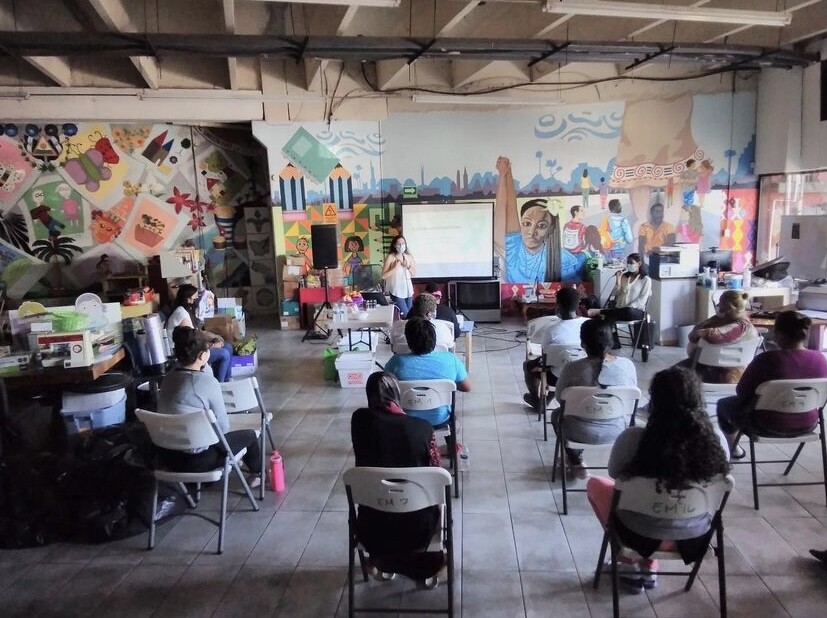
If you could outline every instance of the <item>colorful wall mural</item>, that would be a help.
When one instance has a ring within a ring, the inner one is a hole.
[[[132,273],[150,257],[190,241],[207,252],[210,281],[223,294],[247,297],[249,309],[276,312],[272,214],[267,194],[263,148],[245,131],[224,131],[162,124],[136,125],[98,123],[28,124],[11,122],[0,126],[0,278],[10,297],[62,295],[100,285],[101,270],[96,267],[104,254],[109,258],[111,273]]]
[[[544,112],[401,114],[376,122],[281,124],[253,123],[253,133],[268,149],[272,199],[281,210],[288,239],[296,234],[309,242],[309,227],[329,205],[340,223],[344,266],[357,260],[380,264],[390,236],[400,232],[399,205],[404,199],[442,203],[484,198],[496,200],[495,251],[500,259],[501,275],[506,292],[523,283],[585,280],[601,253],[606,261],[621,260],[631,252],[645,252],[662,243],[689,242],[735,250],[734,267],[739,270],[754,252],[756,190],[753,169],[755,142],[755,94],[747,92],[593,104]],[[356,233],[366,249],[362,251],[346,229],[356,212],[367,213],[367,231]],[[288,241],[285,251],[292,254],[299,249]],[[411,252],[435,250],[430,247],[410,247]]]

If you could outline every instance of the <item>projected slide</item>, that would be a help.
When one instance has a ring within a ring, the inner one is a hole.
[[[403,204],[402,209],[403,230],[409,249],[416,259],[416,279],[479,277],[491,278],[493,273],[493,202],[469,202],[464,203],[430,204]]]

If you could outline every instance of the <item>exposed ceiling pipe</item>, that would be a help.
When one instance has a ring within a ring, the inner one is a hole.
[[[315,37],[244,35],[131,34],[106,32],[86,33],[80,38],[74,33],[46,32],[0,32],[0,56],[34,57],[43,56],[64,56],[127,57],[131,56],[256,57],[295,59],[312,58],[347,61],[375,61],[418,57],[434,59],[532,61],[546,56],[562,43],[543,39],[469,39],[455,38],[425,39],[397,37]],[[790,50],[730,45],[686,43],[676,44],[667,57],[654,58],[652,62],[731,63],[743,68],[807,66],[818,60],[818,55]],[[568,62],[630,63],[655,54],[671,43],[623,42],[567,42],[566,53]]]

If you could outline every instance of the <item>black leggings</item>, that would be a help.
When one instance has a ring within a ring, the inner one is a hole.
[[[605,309],[601,310],[601,315],[605,320],[610,322],[621,321],[630,321],[643,319],[645,311],[629,307],[625,307],[623,308]]]
[[[222,466],[225,454],[223,447],[219,444],[214,444],[204,451],[196,453],[191,453],[160,448],[157,449],[159,463],[166,468],[180,472],[206,472]],[[259,439],[252,429],[230,431],[224,434],[226,440],[231,450],[234,454],[246,447],[247,451],[242,459],[251,473],[257,474],[261,473],[261,455]]]

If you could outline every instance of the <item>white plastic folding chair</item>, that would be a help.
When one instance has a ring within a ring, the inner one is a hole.
[[[451,493],[450,495],[451,476],[444,468],[433,467],[399,468],[353,467],[344,472],[343,478],[348,500],[349,524],[348,615],[352,617],[356,612],[371,613],[421,613],[454,615],[454,568]],[[427,609],[373,608],[355,607],[355,555],[357,551],[364,581],[369,580],[364,548],[357,535],[358,509],[360,505],[391,514],[409,513],[433,506],[441,509],[441,524],[437,527],[429,545],[419,551],[426,552],[444,551],[447,567],[448,606],[444,609]]]
[[[748,429],[743,432],[749,439],[750,457],[754,503],[754,509],[759,510],[758,488],[769,486],[790,486],[823,485],[825,490],[825,500],[827,504],[827,439],[825,435],[824,408],[827,401],[827,378],[799,380],[774,380],[763,383],[756,389],[757,399],[754,409],[770,411],[790,415],[806,413],[818,409],[818,423],[814,429],[795,436],[783,437],[772,437],[764,435],[754,429]],[[804,447],[807,442],[820,442],[822,469],[822,481],[758,483],[757,464],[774,463],[787,463],[783,476],[788,476]],[[758,444],[798,444],[792,458],[776,460],[756,460],[755,445]]]
[[[725,618],[727,614],[726,579],[724,552],[722,513],[734,484],[733,476],[722,475],[708,482],[694,483],[684,489],[668,491],[659,486],[657,479],[637,477],[618,481],[615,487],[608,524],[604,527],[604,535],[592,586],[598,589],[600,576],[604,569],[604,563],[607,547],[611,545],[611,563],[610,572],[612,581],[613,613],[615,618],[620,617],[617,561],[621,551],[626,549],[618,535],[615,523],[618,518],[625,523],[623,514],[635,514],[645,516],[648,521],[657,522],[656,533],[654,527],[643,530],[631,530],[641,536],[665,541],[650,558],[668,560],[680,559],[679,549],[674,541],[688,540],[686,522],[705,517],[708,522],[706,535],[694,536],[706,544],[689,571],[658,571],[658,576],[689,576],[684,590],[688,592],[693,584],[713,536],[715,540],[714,551],[717,557],[720,616]]]
[[[591,443],[576,442],[566,437],[565,426],[565,418],[575,418],[586,422],[605,421],[630,418],[629,426],[634,426],[636,410],[641,396],[641,390],[633,386],[592,387],[580,386],[571,386],[560,393],[561,405],[557,437],[556,438],[552,471],[552,482],[556,481],[556,474],[559,467],[561,473],[563,505],[563,515],[568,513],[567,492],[584,492],[585,489],[568,489],[565,471],[566,467],[566,448],[585,449],[612,445],[616,436],[607,441]],[[586,469],[605,469],[605,466],[591,466]]]
[[[454,487],[455,497],[459,498],[460,482],[457,451],[458,438],[456,428],[456,382],[446,379],[431,379],[429,380],[399,381],[402,408],[407,412],[418,412],[431,410],[443,406],[448,406],[450,410],[448,425],[452,439],[448,449],[448,454],[454,481]]]
[[[223,480],[219,521],[215,520],[199,513],[188,513],[211,522],[219,528],[217,554],[223,553],[228,493],[228,486],[230,471],[234,471],[241,483],[247,498],[255,511],[259,511],[259,506],[239,466],[239,461],[246,453],[246,449],[242,449],[234,455],[231,451],[212,411],[194,408],[184,414],[161,414],[136,408],[136,416],[145,426],[154,445],[163,449],[187,452],[200,449],[205,449],[219,442],[225,454],[222,466],[206,472],[183,472],[159,468],[153,471],[154,483],[148,542],[148,550],[153,549],[155,540],[155,516],[157,505],[159,482],[175,483],[182,492],[191,508],[195,508],[200,497],[200,487],[202,483]],[[198,488],[195,500],[187,489],[185,483],[195,483]]]
[[[707,366],[726,368],[745,367],[752,361],[758,348],[761,344],[761,338],[756,338],[723,345],[709,343],[704,340],[700,340],[693,358],[692,367],[694,368],[699,364]],[[716,408],[718,400],[735,394],[737,384],[720,384],[703,382],[702,389],[707,410],[709,416],[717,416]]]
[[[549,371],[558,378],[564,364],[587,357],[585,352],[579,345],[553,344],[542,345],[542,359],[543,370],[540,374],[540,382],[537,395],[538,415],[538,421],[542,420],[543,426],[544,441],[548,441],[547,394],[555,390],[553,386],[549,386],[547,372]]]
[[[273,416],[266,410],[256,377],[252,376],[227,382],[221,384],[222,394],[229,420],[231,429],[251,429],[257,432],[259,437],[262,464],[259,489],[259,498],[264,499],[266,461],[265,434],[272,449],[276,448],[270,430],[270,426]],[[250,414],[258,407],[259,414]]]

